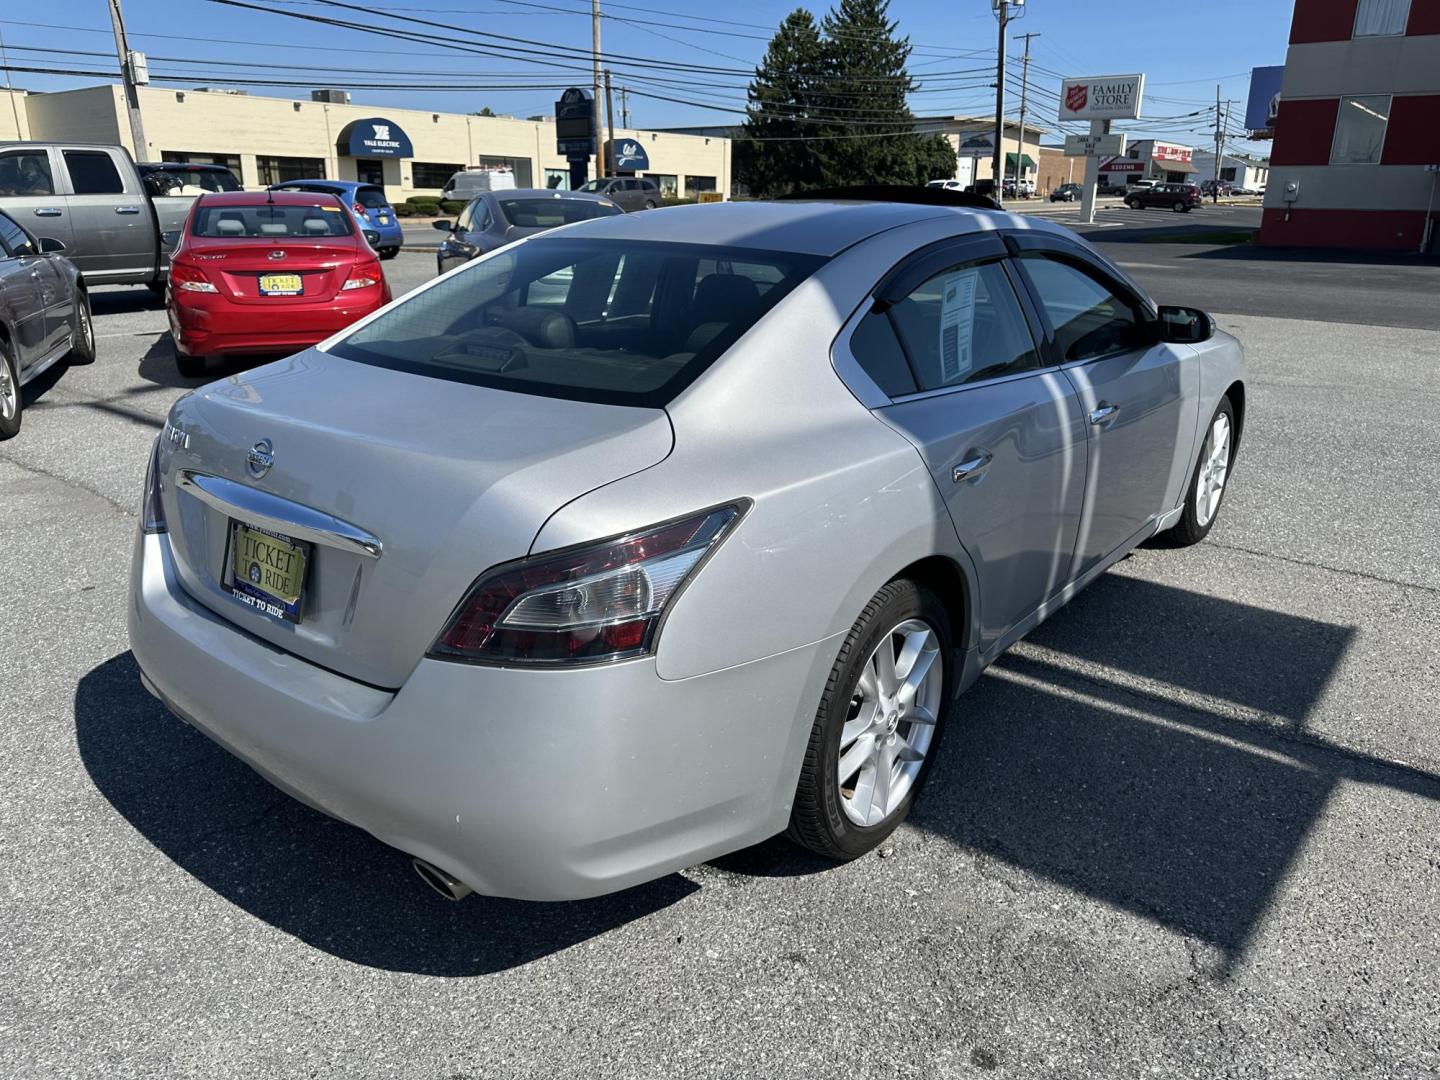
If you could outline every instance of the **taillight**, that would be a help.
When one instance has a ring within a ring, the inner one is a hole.
[[[166,532],[167,528],[162,500],[162,484],[159,460],[160,439],[157,437],[151,453],[145,479],[141,518],[143,532],[149,534]]]
[[[612,539],[533,557],[491,570],[473,585],[428,653],[435,658],[487,663],[574,665],[600,663],[633,657],[654,651],[660,622],[684,585],[739,518],[745,507],[732,504]]]
[[[353,209],[356,214],[361,217],[365,217],[365,207],[357,201],[353,205]]]
[[[183,291],[205,293],[218,293],[215,285],[208,281],[203,271],[198,268],[182,264],[172,263],[169,272],[169,280],[172,287]]]
[[[383,275],[378,262],[371,262],[358,265],[351,269],[349,276],[342,286],[342,290],[350,290],[371,287],[380,284],[383,279]]]

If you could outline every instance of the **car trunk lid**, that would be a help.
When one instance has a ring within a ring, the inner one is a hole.
[[[165,497],[178,575],[185,590],[216,613],[282,649],[351,677],[382,687],[399,687],[426,651],[473,580],[486,568],[526,555],[545,520],[563,504],[599,486],[646,468],[668,455],[673,439],[665,411],[569,401],[464,385],[347,361],[314,349],[204,388],[177,403],[171,421],[189,444],[173,453]],[[309,542],[298,623],[270,615],[234,595],[236,522]],[[258,443],[269,466],[249,461]]]
[[[335,297],[361,253],[352,237],[342,237],[331,240],[282,238],[274,242],[258,240],[193,242],[184,258],[198,269],[229,299],[237,303],[280,307],[327,301]]]

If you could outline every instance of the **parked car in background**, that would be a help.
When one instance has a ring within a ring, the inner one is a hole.
[[[222,165],[161,162],[142,162],[135,165],[150,196],[196,196],[210,192],[243,190],[243,186],[231,170]]]
[[[928,188],[937,188],[946,190],[961,191],[965,191],[966,185],[962,181],[955,179],[942,178],[929,181],[924,185]]]
[[[391,294],[377,257],[348,209],[334,193],[273,191],[265,193],[218,193],[197,198],[172,263],[167,309],[179,372],[187,377],[203,376],[209,356],[289,353],[311,346],[390,301]]]
[[[474,167],[457,171],[450,177],[440,195],[443,200],[468,201],[483,192],[510,190],[517,189],[513,170],[508,168]]]
[[[1007,197],[1029,198],[1035,194],[1035,185],[1032,179],[1019,179],[1010,178],[1003,181],[1003,194]]]
[[[371,241],[382,259],[394,259],[403,244],[403,228],[382,187],[358,182],[301,179],[274,185],[269,190],[333,194],[353,212],[363,231],[375,233]]]
[[[620,207],[609,198],[585,193],[542,189],[513,189],[482,193],[467,205],[454,223],[447,220],[434,222],[434,227],[449,234],[441,243],[437,256],[437,271],[443,272],[522,237],[536,234],[558,226],[623,213]]]
[[[1230,182],[1222,180],[1218,181],[1212,179],[1203,181],[1199,185],[1200,194],[1205,197],[1227,197],[1236,192]]]
[[[20,431],[23,408],[21,388],[64,359],[72,363],[88,363],[95,358],[95,341],[88,292],[75,265],[63,256],[63,245],[53,238],[39,239],[8,214],[0,210],[0,439],[9,439]]]
[[[1061,185],[1050,193],[1049,202],[1068,202],[1075,201],[1081,198],[1083,193],[1081,185],[1073,183],[1067,183]]]
[[[560,901],[620,890],[785,832],[823,857],[851,860],[879,846],[904,818],[930,774],[961,693],[1012,644],[1151,535],[1197,544],[1217,521],[1245,415],[1242,347],[1197,309],[1158,306],[1096,249],[1044,219],[938,202],[953,195],[905,186],[891,203],[824,194],[595,219],[505,247],[427,285],[335,341],[178,398],[151,455],[127,607],[130,646],[147,688],[172,710],[290,793],[412,855],[421,878],[453,900],[471,892]],[[1188,618],[1183,602],[1152,617]]]
[[[994,199],[999,195],[993,178],[984,178],[967,185],[963,189],[965,193],[985,196]]]
[[[1185,212],[1203,205],[1199,188],[1192,184],[1180,184],[1164,183],[1145,188],[1131,190],[1125,197],[1125,204],[1132,209],[1144,209],[1152,207],[1172,209],[1177,212]]]
[[[0,208],[39,238],[61,241],[66,255],[91,287],[101,284],[143,284],[162,295],[170,256],[194,197],[151,195],[127,150],[121,146],[77,143],[0,142]]]
[[[655,181],[643,178],[608,177],[589,180],[579,188],[579,192],[606,197],[613,201],[624,211],[629,212],[659,207],[663,197]]]

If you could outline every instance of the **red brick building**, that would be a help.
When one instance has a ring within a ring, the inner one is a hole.
[[[1259,241],[1264,244],[1418,250],[1429,232],[1430,251],[1440,249],[1440,225],[1426,225],[1440,219],[1440,174],[1425,167],[1440,164],[1440,0],[1296,0]]]

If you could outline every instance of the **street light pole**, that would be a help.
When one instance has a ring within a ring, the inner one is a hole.
[[[995,144],[992,161],[992,172],[997,200],[1003,198],[1003,164],[1004,156],[1003,141],[1006,56],[1006,31],[1009,20],[1009,0],[993,0],[999,26],[996,89],[995,132]]]
[[[1028,88],[1028,69],[1030,61],[1030,40],[1041,35],[1038,31],[1015,36],[1017,40],[1025,39],[1025,50],[1022,63],[1022,89],[1019,116],[1019,125],[1016,178],[1016,195],[1020,196],[1020,181],[1023,174],[1023,169]]]

